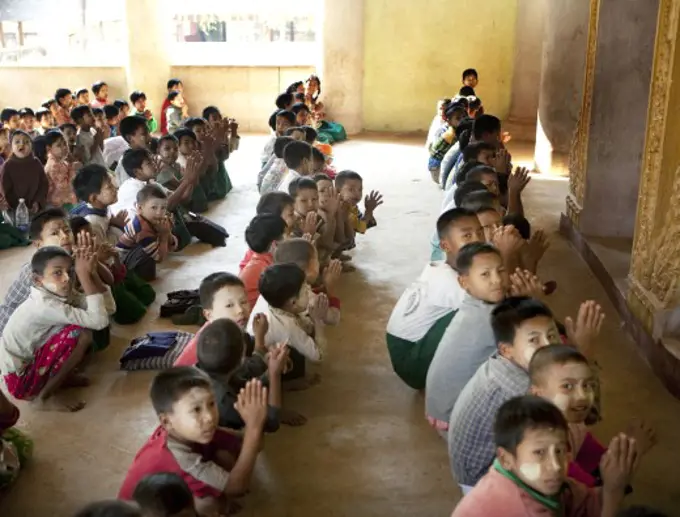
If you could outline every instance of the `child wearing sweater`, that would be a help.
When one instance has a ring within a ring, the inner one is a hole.
[[[28,134],[20,130],[16,130],[11,134],[10,143],[12,154],[4,163],[0,172],[0,203],[3,207],[13,212],[18,207],[20,199],[24,199],[26,205],[30,212],[34,214],[46,207],[49,188],[49,183],[42,164],[32,153],[32,142]]]

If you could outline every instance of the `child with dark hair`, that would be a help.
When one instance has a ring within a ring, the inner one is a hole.
[[[259,214],[269,213],[277,215],[283,219],[286,224],[286,236],[289,234],[295,223],[294,201],[292,197],[286,192],[275,191],[264,194],[260,199],[256,208],[256,213]],[[241,269],[245,263],[242,261]]]
[[[429,151],[430,157],[428,163],[428,168],[435,183],[439,183],[441,164],[444,157],[449,150],[454,145],[456,138],[455,130],[467,114],[465,108],[457,104],[450,104],[444,113],[446,124],[439,129],[429,147]]]
[[[283,178],[278,188],[279,191],[288,192],[290,183],[295,179],[313,174],[313,159],[312,146],[306,142],[294,141],[285,146],[283,153],[283,158],[288,170],[287,174]]]
[[[151,111],[146,107],[147,98],[145,93],[139,90],[135,90],[130,95],[130,101],[132,108],[130,115],[143,117],[147,122],[147,127],[150,134],[155,133],[158,129],[158,125]]]
[[[71,117],[78,128],[76,139],[76,154],[82,158],[83,165],[88,165],[94,163],[99,165],[106,166],[103,154],[103,147],[104,141],[107,137],[105,128],[99,127],[95,127],[95,119],[92,109],[86,105],[75,107],[71,112]]]
[[[177,162],[179,154],[179,143],[176,135],[165,135],[158,139],[157,151],[160,161],[159,172],[156,181],[168,189],[172,189],[177,188],[182,177],[182,171],[181,167]],[[202,211],[207,210],[207,199],[206,204]]]
[[[562,515],[566,517],[614,517],[624,498],[626,487],[637,468],[639,452],[634,439],[622,434],[613,438],[608,452],[600,465],[604,481],[602,489],[588,488],[568,477],[567,468],[570,456],[567,423],[557,407],[537,396],[525,395],[508,400],[499,408],[493,428],[493,440],[497,449],[492,467],[474,488],[465,496],[454,510],[451,517],[484,517],[492,515],[519,517],[538,515]]]
[[[115,99],[112,104],[117,107],[120,111],[120,116],[121,120],[124,118],[129,116],[130,112],[130,104],[124,99]]]
[[[59,125],[72,121],[70,115],[74,103],[71,90],[64,88],[58,88],[55,93],[54,99],[56,102],[56,107],[54,112],[56,123]]]
[[[351,256],[342,254],[343,249],[343,245],[348,239],[346,234],[345,221],[340,209],[340,196],[335,188],[333,180],[327,174],[319,173],[314,176],[318,191],[318,208],[317,213],[320,219],[323,220],[325,230],[323,240],[317,243],[332,257],[337,258],[346,262],[351,260]],[[346,264],[342,267],[348,272],[352,270],[353,266]]]
[[[259,380],[249,381],[239,394],[235,407],[245,424],[242,442],[219,428],[219,412],[210,378],[195,367],[176,367],[158,373],[152,382],[150,393],[151,402],[159,419],[159,425],[137,454],[130,467],[118,495],[121,500],[132,500],[135,489],[140,481],[152,474],[165,473],[178,474],[187,484],[192,494],[199,515],[227,514],[230,499],[248,492],[255,463],[262,440],[262,431],[267,415],[267,390]]]
[[[109,326],[109,315],[115,312],[115,303],[108,288],[103,283],[98,273],[96,254],[87,249],[77,248],[74,252],[74,260],[64,248],[50,246],[38,249],[31,261],[33,286],[27,299],[11,314],[0,339],[0,368],[9,392],[14,398],[22,400],[37,400],[43,403],[59,388],[67,384],[84,386],[87,380],[74,374],[73,369],[81,362],[92,343],[92,330],[101,330]],[[77,411],[85,407],[82,402],[66,402],[53,408],[70,411]],[[76,276],[84,295],[76,291],[71,272],[75,262]]]
[[[76,106],[83,105],[90,105],[89,90],[86,88],[79,88],[75,93],[75,102]]]
[[[280,94],[279,94],[276,100],[276,105],[279,110],[289,110],[292,106],[294,102],[294,98],[291,92],[285,92]]]
[[[115,171],[116,184],[120,187],[128,177],[122,165],[122,156],[129,149],[148,149],[150,138],[145,118],[136,116],[129,116],[121,119],[118,128],[118,136],[105,139],[103,155],[106,166]]]
[[[218,134],[220,130],[224,132],[224,141],[219,143],[228,146],[228,155],[239,149],[240,145],[240,137],[238,131],[239,123],[234,119],[228,118],[224,119],[219,109],[215,106],[208,106],[202,111],[202,116],[206,121],[210,130]]]
[[[103,107],[104,114],[109,131],[109,138],[114,137],[118,135],[118,127],[120,119],[120,112],[119,108],[114,105],[110,104]]]
[[[304,94],[305,93],[305,89],[303,81],[296,81],[290,84],[286,90],[287,93],[292,94],[300,93]]]
[[[38,127],[36,130],[38,134],[43,134],[50,130],[55,129],[56,123],[53,116],[49,110],[44,108],[38,109],[35,114],[36,120],[38,123]]]
[[[20,416],[19,410],[0,390],[0,455],[3,468],[0,472],[0,490],[5,491],[15,482],[19,475],[21,470],[31,458],[33,451],[33,441],[22,432],[14,427],[18,421]]]
[[[7,128],[11,131],[13,131],[21,129],[21,122],[20,115],[19,111],[13,108],[4,108],[0,113],[0,123],[2,123],[2,126]]]
[[[164,135],[168,133],[167,111],[170,106],[170,101],[167,95],[161,107],[160,128],[160,132]],[[167,81],[167,88],[168,94],[173,91],[183,93],[183,84],[181,80],[177,78],[173,78]],[[185,100],[183,109],[184,117],[188,116],[188,106]]]
[[[109,87],[107,83],[101,80],[94,83],[91,88],[95,98],[90,104],[91,108],[102,108],[108,104]]]
[[[258,190],[261,195],[278,190],[281,182],[288,171],[284,158],[284,151],[287,145],[295,141],[294,137],[288,136],[282,136],[276,138],[274,145],[274,152],[271,158],[263,168],[258,175],[257,184]]]
[[[375,209],[384,203],[382,196],[379,191],[371,191],[369,195],[363,198],[363,179],[359,174],[353,171],[346,170],[339,172],[335,179],[335,187],[340,199],[339,207],[340,217],[345,223],[345,234],[348,238],[347,242],[343,243],[342,249],[352,249],[355,245],[355,233],[364,234],[368,229],[376,226],[377,222],[374,215]],[[364,213],[360,212],[358,205],[363,199],[364,202]]]
[[[450,98],[445,98],[437,101],[436,112],[431,123],[426,141],[426,149],[429,150],[430,145],[434,140],[437,134],[439,134],[441,129],[446,123],[445,112],[451,103],[452,102]]]
[[[35,113],[30,107],[26,107],[19,110],[20,122],[20,128],[26,132],[33,139],[40,134],[36,131],[35,124]]]
[[[498,349],[476,372],[462,390],[455,401],[449,422],[448,431],[449,453],[453,474],[465,493],[482,478],[493,462],[495,449],[492,437],[493,420],[498,408],[509,399],[527,393],[530,382],[528,372],[530,361],[537,350],[547,345],[560,343],[561,339],[555,320],[549,308],[538,300],[522,296],[507,298],[492,311],[491,324]],[[600,307],[592,302],[586,302],[580,306],[576,329],[570,319],[566,321],[569,335],[577,347],[584,352],[590,348],[594,339],[598,336],[603,318]]]
[[[49,181],[48,202],[51,206],[61,207],[68,211],[76,204],[77,199],[73,190],[72,184],[76,171],[83,165],[68,161],[69,155],[69,149],[68,144],[61,131],[51,130],[44,135],[48,159],[44,169]]]
[[[270,118],[269,124],[274,134],[271,137],[266,143],[261,156],[261,166],[264,167],[273,153],[276,138],[284,135],[287,129],[295,125],[295,114],[291,111],[283,110],[275,111]]]
[[[15,130],[10,137],[11,156],[2,165],[0,172],[0,206],[13,214],[23,199],[30,213],[34,214],[47,206],[47,197],[49,189],[49,183],[42,164],[38,158],[33,154],[33,146],[30,136],[22,130]]]
[[[298,102],[291,107],[291,111],[295,116],[295,125],[300,126],[304,126],[308,125],[311,120],[311,112],[308,106],[303,102]]]
[[[201,180],[206,174],[208,166],[199,149],[199,144],[195,133],[190,129],[183,127],[178,130],[172,135],[165,135],[165,137],[172,137],[176,138],[177,146],[177,152],[175,155],[174,150],[168,140],[164,140],[163,149],[166,152],[170,148],[171,153],[164,154],[161,158],[161,173],[166,168],[169,161],[176,156],[176,164],[170,168],[179,169],[179,175],[175,174],[175,178],[181,182],[187,175],[188,168],[191,164],[196,168],[191,197],[182,205],[193,213],[202,213],[208,210],[208,199],[207,194],[202,184]]]
[[[167,121],[167,132],[172,134],[182,126],[182,122],[187,118],[186,115],[184,99],[182,93],[176,90],[174,90],[169,92],[167,98],[168,106],[165,112],[165,117]]]
[[[294,237],[301,237],[306,234],[310,235],[313,242],[317,241],[324,231],[324,220],[320,219],[317,212],[318,208],[318,188],[314,180],[305,176],[294,179],[289,185],[288,191],[294,201],[295,219],[295,223],[289,234]]]
[[[286,228],[286,223],[281,217],[274,214],[261,214],[254,217],[245,230],[245,240],[251,253],[246,260],[244,257],[245,264],[241,269],[239,275],[245,286],[249,306],[254,306],[259,296],[258,286],[261,274],[268,267],[274,263],[273,252],[277,244],[283,239]]]
[[[463,71],[462,76],[462,84],[473,89],[477,87],[478,81],[478,74],[475,68],[468,68]]]
[[[229,148],[227,126],[221,122],[216,125],[213,131],[204,118],[192,117],[183,122],[186,129],[193,131],[196,137],[196,142],[203,158],[205,169],[201,178],[201,185],[206,194],[208,201],[215,201],[224,198],[232,186],[227,172],[224,163],[229,157]],[[181,165],[184,158],[183,154],[180,160]]]
[[[135,486],[132,498],[140,508],[144,517],[197,517],[193,496],[187,484],[181,476],[175,473],[155,473],[144,478]]]
[[[150,517],[145,514],[135,505],[125,501],[115,500],[108,500],[104,501],[100,501],[89,504],[73,515],[73,517]]]

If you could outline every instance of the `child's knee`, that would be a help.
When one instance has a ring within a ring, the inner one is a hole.
[[[94,340],[92,331],[88,329],[83,329],[80,334],[78,340],[77,344],[74,350],[74,353],[86,353],[89,348],[93,343]]]

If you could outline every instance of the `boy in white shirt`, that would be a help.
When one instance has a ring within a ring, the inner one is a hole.
[[[128,149],[147,149],[150,137],[145,118],[137,116],[128,116],[120,120],[119,127],[120,136],[109,138],[104,142],[104,151],[105,165],[115,171],[116,184],[120,187],[129,177],[124,168],[122,162],[122,157]]]
[[[81,157],[83,165],[87,165],[93,163],[106,166],[103,154],[103,144],[106,137],[104,130],[99,127],[95,128],[95,119],[92,109],[86,105],[82,105],[74,108],[70,114],[71,118],[78,127],[78,132],[76,138],[76,154]]]
[[[287,193],[289,192],[289,186],[293,180],[303,176],[308,176],[314,173],[314,164],[312,146],[306,142],[298,141],[293,141],[286,146],[283,152],[283,157],[288,171],[279,185],[278,190]]]
[[[472,242],[484,242],[483,230],[478,219],[472,212],[457,207],[441,214],[437,222],[437,231],[441,246],[446,254],[446,260],[428,263],[418,280],[404,291],[396,305],[388,322],[386,334],[387,345],[394,371],[406,384],[415,389],[420,390],[424,388],[428,369],[443,335],[461,304],[465,293],[458,281],[458,275],[454,268],[459,250],[465,245]]]
[[[78,248],[73,252],[74,259],[62,248],[52,246],[38,249],[31,262],[34,283],[28,298],[11,316],[0,339],[0,368],[9,392],[14,398],[22,400],[37,400],[43,404],[59,387],[72,386],[85,386],[89,383],[85,377],[74,375],[73,370],[82,360],[92,343],[92,330],[101,330],[109,325],[109,316],[115,312],[116,307],[109,288],[104,285],[97,272],[97,256],[86,249]],[[50,408],[74,412],[84,408],[83,402],[67,402]],[[84,293],[79,293],[75,288],[76,276]],[[75,276],[71,272],[75,261]]]

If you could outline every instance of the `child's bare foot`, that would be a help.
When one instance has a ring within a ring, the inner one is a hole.
[[[303,378],[286,381],[282,383],[285,390],[288,391],[304,391],[321,382],[321,378],[319,374],[315,374],[309,378]]]
[[[61,385],[59,389],[76,388],[80,388],[90,386],[90,379],[84,375],[77,373],[73,373],[67,377]]]
[[[57,396],[44,399],[37,399],[35,402],[35,407],[40,411],[50,411],[74,413],[80,411],[85,407],[86,403],[83,401],[61,398]]]
[[[307,418],[301,414],[291,409],[281,408],[280,415],[280,420],[282,424],[292,426],[302,426],[307,422]]]

